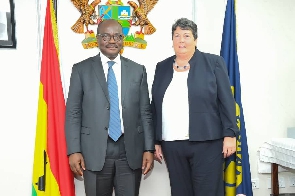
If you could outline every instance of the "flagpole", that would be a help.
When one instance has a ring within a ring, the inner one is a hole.
[[[57,21],[57,2],[58,4],[57,0],[53,0],[53,4],[55,12],[55,17]]]
[[[197,24],[197,14],[196,11],[197,13],[196,5],[196,1],[194,0],[192,0],[192,20],[196,22]]]

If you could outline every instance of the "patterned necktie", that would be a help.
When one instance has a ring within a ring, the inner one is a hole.
[[[110,112],[109,131],[109,136],[115,141],[117,141],[121,135],[122,134],[121,127],[121,123],[119,106],[118,89],[117,83],[116,79],[115,74],[112,67],[113,66],[115,62],[113,61],[108,61],[108,66],[109,66],[107,78],[108,88],[109,95],[110,101]]]

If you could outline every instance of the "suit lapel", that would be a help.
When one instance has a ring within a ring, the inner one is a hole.
[[[162,66],[157,75],[158,80],[158,84],[154,86],[157,86],[160,97],[163,99],[164,96],[166,91],[172,80],[173,76],[173,63],[175,56],[172,56],[167,62],[166,64]]]
[[[189,71],[187,83],[188,83],[188,89],[194,88],[193,87],[194,83],[195,84],[193,80],[198,76],[196,76],[199,72],[197,71],[198,67],[199,66],[205,63],[202,57],[201,53],[197,48],[193,56],[190,60],[189,63],[191,67]]]
[[[127,89],[131,81],[131,77],[127,75],[129,74],[127,73],[131,73],[131,70],[129,70],[129,67],[127,62],[126,59],[125,59],[121,57],[121,104],[123,105],[126,92],[127,92]]]
[[[98,55],[93,58],[92,66],[99,82],[104,93],[107,100],[110,101],[109,98],[107,84],[104,72],[102,65],[101,59],[99,55]]]

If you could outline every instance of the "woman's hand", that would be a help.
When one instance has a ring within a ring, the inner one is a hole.
[[[225,158],[230,156],[236,152],[236,137],[224,137],[223,146],[223,151],[222,153],[224,154],[224,158]]]
[[[163,157],[161,146],[162,145],[155,145],[154,159],[160,163],[162,163]]]

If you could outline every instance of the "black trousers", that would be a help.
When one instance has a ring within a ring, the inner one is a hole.
[[[162,148],[169,174],[171,190],[171,196],[224,196],[223,167],[224,158],[222,153],[223,145],[223,139],[218,140],[199,142],[191,142],[187,140],[177,141],[162,141]]]
[[[136,170],[132,170],[129,166],[126,157],[124,142],[124,136],[122,135],[116,143],[110,138],[108,138],[107,150],[105,163],[103,169],[97,172],[88,170],[84,171],[84,181],[86,196],[112,196],[113,191],[115,190],[115,196],[138,196],[142,172],[141,168]]]

